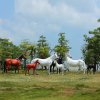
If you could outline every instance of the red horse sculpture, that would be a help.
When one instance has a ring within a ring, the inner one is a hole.
[[[33,74],[35,74],[35,71],[38,64],[40,64],[38,61],[38,59],[36,62],[29,64],[26,65],[26,68],[25,75],[27,74],[27,70],[29,75],[29,71],[32,67],[33,71]]]
[[[15,71],[16,74],[16,69],[18,69],[18,74],[20,69],[21,63],[22,58],[26,59],[22,54],[19,58],[15,59],[9,59],[11,58],[5,59],[4,68],[4,73],[6,71],[7,74],[8,70],[12,67],[10,66],[14,67]]]

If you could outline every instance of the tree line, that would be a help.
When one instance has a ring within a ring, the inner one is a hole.
[[[45,36],[42,35],[40,36],[38,42],[37,40],[37,44],[33,43],[32,43],[28,40],[23,40],[18,46],[14,44],[8,39],[4,39],[0,38],[0,59],[11,58],[16,58],[20,55],[22,54],[26,56],[26,58],[30,58],[32,61],[33,57],[38,57],[43,59],[49,57],[52,51],[57,52],[60,56],[64,57],[64,54],[67,50],[68,52],[70,48],[68,44],[68,41],[65,37],[65,33],[59,33],[58,36],[59,36],[58,43],[54,48],[51,48],[49,45],[48,41],[47,41]]]
[[[85,34],[84,37],[85,44],[84,45],[82,49],[83,59],[84,57],[85,62],[87,65],[91,64],[95,66],[95,68],[97,64],[100,64],[100,27],[97,27],[97,28],[88,32],[89,36]],[[98,19],[98,22],[100,22],[100,19]]]
[[[49,45],[48,41],[47,41],[45,36],[43,35],[40,36],[39,39],[36,44],[34,43],[32,43],[28,40],[23,40],[18,46],[14,44],[8,39],[6,39],[0,38],[0,60],[3,60],[7,58],[16,58],[20,55],[23,54],[28,58],[32,60],[34,57],[45,58],[49,57],[52,51],[57,52],[59,56],[62,56],[64,60],[65,52],[67,52],[72,48],[69,46],[69,42],[67,38],[66,40],[65,33],[59,33],[58,36],[59,36],[58,40],[58,44],[53,47],[55,48],[51,48]],[[86,64],[92,64],[96,65],[96,64],[100,63],[100,27],[97,28],[93,30],[88,32],[88,35],[85,34],[84,37],[83,35],[85,43],[81,49],[82,51],[84,61],[85,59]],[[100,19],[98,19],[98,22],[100,22]]]

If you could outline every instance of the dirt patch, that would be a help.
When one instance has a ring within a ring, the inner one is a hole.
[[[82,88],[81,91],[83,94],[88,93],[92,93],[96,92],[96,89],[94,88]]]
[[[58,92],[58,95],[66,96],[70,96],[74,95],[74,94],[79,92],[83,94],[92,93],[93,93],[97,90],[93,88],[82,88],[78,90],[74,88],[70,88],[72,87],[68,88],[70,87],[63,89]]]
[[[64,89],[59,91],[59,95],[66,96],[72,96],[75,92],[76,90],[73,88],[66,88]]]

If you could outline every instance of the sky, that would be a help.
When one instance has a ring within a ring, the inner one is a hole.
[[[31,42],[35,43],[39,40],[39,36],[42,35],[44,35],[45,36],[47,41],[52,48],[56,45],[58,44],[58,38],[59,38],[58,34],[62,32],[64,32],[67,40],[69,41],[69,46],[71,47],[70,54],[71,55],[73,59],[80,59],[82,56],[82,51],[81,53],[82,46],[85,44],[83,35],[88,33],[90,30],[94,30],[96,28],[100,26],[100,22],[99,24],[97,21],[100,17],[100,0],[0,0],[0,38],[7,38],[15,44],[18,45],[20,44],[22,40],[27,39]]]

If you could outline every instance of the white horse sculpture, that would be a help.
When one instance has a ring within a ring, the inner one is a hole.
[[[31,61],[31,63],[34,63],[37,59],[38,61],[39,62],[41,66],[47,66],[48,72],[49,75],[50,73],[50,66],[54,60],[58,58],[57,54],[55,52],[53,55],[45,59],[36,58]]]
[[[78,60],[74,60],[69,57],[68,56],[66,53],[65,57],[67,62],[67,65],[68,69],[71,65],[71,67],[79,67],[79,71],[81,69],[83,69],[85,75],[87,69],[86,65],[84,61],[80,59]]]
[[[65,71],[64,64],[58,64],[56,60],[55,62],[56,63],[56,67],[58,70],[58,75],[60,73],[59,70],[60,68],[62,72],[62,75],[64,75],[64,69]]]

